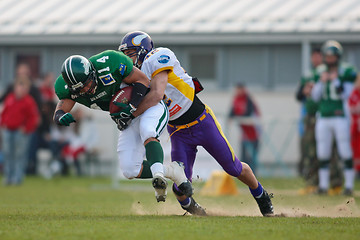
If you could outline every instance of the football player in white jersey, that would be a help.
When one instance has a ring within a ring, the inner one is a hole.
[[[145,97],[143,101],[153,105],[155,100],[163,99],[169,109],[170,119],[168,126],[168,131],[170,135],[172,148],[171,153],[172,161],[183,162],[187,179],[192,180],[192,171],[197,151],[197,146],[201,146],[214,157],[227,173],[237,178],[244,183],[249,186],[250,191],[257,202],[261,212],[265,216],[273,215],[273,207],[269,195],[262,187],[247,164],[241,163],[235,155],[233,150],[225,137],[217,120],[211,109],[207,106],[197,97],[196,93],[203,90],[198,80],[193,78],[184,71],[174,53],[169,48],[154,48],[153,42],[148,34],[140,31],[136,31],[125,34],[118,49],[128,55],[133,61],[135,66],[139,67],[147,76],[151,81],[150,86],[151,90]],[[173,190],[182,208],[192,214],[199,215],[206,215],[205,210],[191,197],[186,197],[176,184],[173,184]]]

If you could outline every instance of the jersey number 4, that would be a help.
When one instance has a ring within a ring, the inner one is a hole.
[[[95,61],[102,63],[105,63],[107,59],[108,61],[109,57],[110,56],[104,56],[100,58]]]

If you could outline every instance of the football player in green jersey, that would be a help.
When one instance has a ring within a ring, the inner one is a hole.
[[[333,137],[335,137],[338,153],[340,157],[344,162],[344,168],[345,186],[344,194],[351,195],[354,187],[354,174],[352,156],[352,152],[350,144],[350,138],[349,121],[347,117],[346,106],[346,101],[350,94],[352,89],[353,83],[356,78],[357,73],[353,67],[340,61],[343,51],[342,46],[336,41],[331,40],[324,43],[322,50],[324,58],[324,64],[318,67],[314,76],[316,83],[312,90],[312,98],[319,104],[318,113],[315,130],[316,131],[317,155],[319,162],[319,193],[327,193],[329,186],[329,167]]]
[[[70,112],[76,102],[93,109],[108,111],[110,102],[114,95],[122,88],[128,85],[133,85],[131,98],[126,108],[119,113],[112,114],[113,120],[117,123],[120,133],[117,148],[120,168],[122,169],[124,176],[130,179],[135,178],[153,178],[152,183],[157,201],[165,201],[167,183],[165,177],[170,178],[182,187],[188,195],[192,196],[192,187],[185,175],[183,168],[177,164],[163,165],[163,150],[159,142],[158,138],[167,125],[169,112],[165,104],[160,100],[152,106],[140,102],[147,93],[150,81],[138,68],[134,67],[131,59],[122,53],[116,51],[108,50],[88,58],[78,55],[69,56],[63,63],[61,73],[55,84],[55,91],[60,100],[54,114],[54,121],[60,125],[68,126],[75,121]],[[147,161],[142,161],[145,154]]]

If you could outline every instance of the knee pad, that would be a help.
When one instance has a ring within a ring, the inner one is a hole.
[[[118,151],[119,165],[120,168],[124,176],[129,179],[136,178],[139,174],[140,173],[143,160],[143,153],[138,151],[130,150],[128,151]]]
[[[135,169],[129,169],[123,170],[123,174],[127,179],[131,179],[136,178],[139,174],[139,170],[134,168]]]
[[[132,162],[121,162],[120,165],[120,167],[124,176],[128,179],[132,179],[137,177],[139,174],[141,170],[141,165],[135,164],[129,164]]]
[[[175,183],[173,183],[172,188],[173,191],[175,195],[179,196],[183,196],[184,195],[180,189],[179,189]]]

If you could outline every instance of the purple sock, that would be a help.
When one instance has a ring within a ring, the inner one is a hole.
[[[178,202],[182,205],[180,206],[187,207],[188,204],[189,206],[190,200],[189,196],[187,199],[186,197],[186,199],[182,201],[178,200]]]
[[[256,198],[261,196],[263,192],[263,190],[262,186],[258,181],[258,187],[255,189],[251,189],[249,186],[249,189],[252,195]]]

